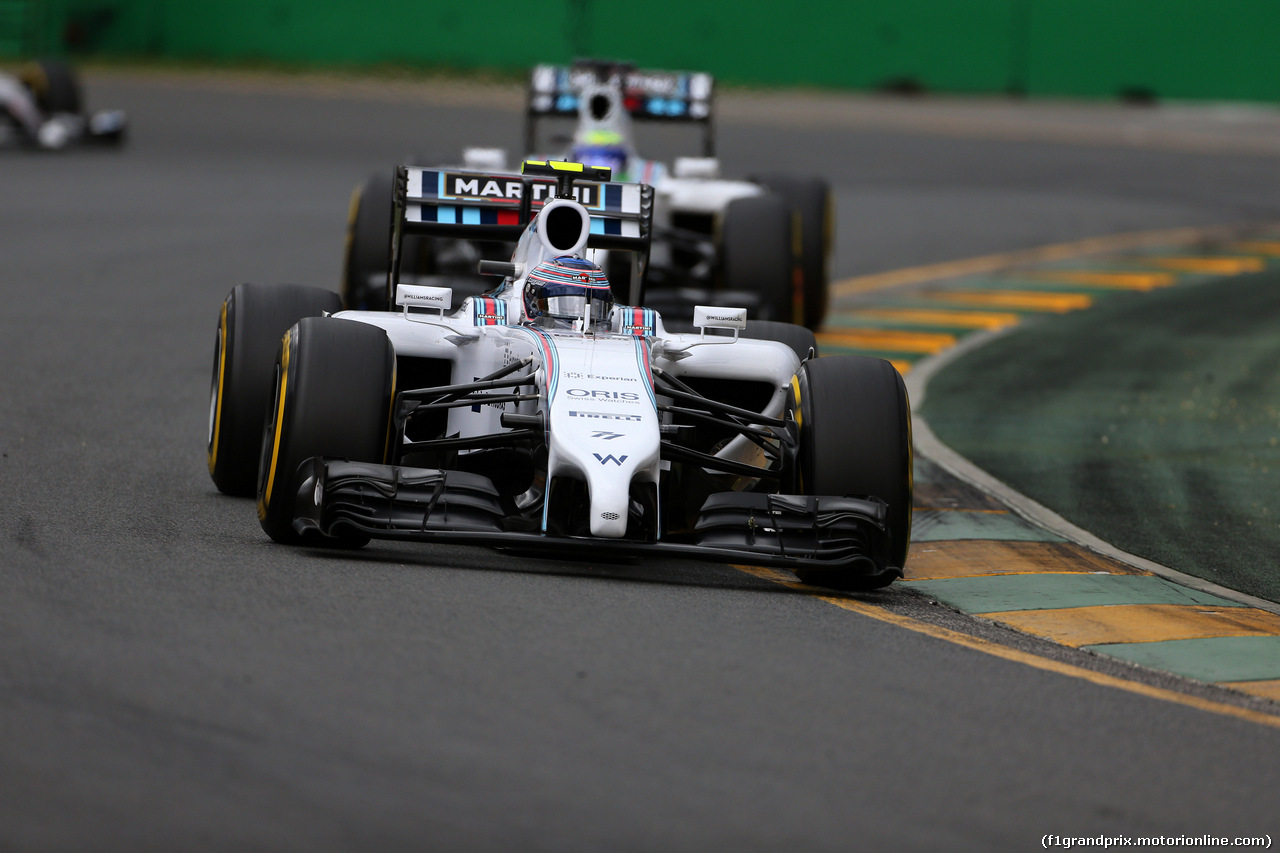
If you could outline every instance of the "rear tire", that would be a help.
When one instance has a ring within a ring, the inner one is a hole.
[[[387,310],[388,304],[386,278],[390,268],[394,209],[394,175],[384,172],[379,172],[372,175],[353,192],[349,208],[347,235],[341,290],[343,303],[348,309],[365,310]]]
[[[38,107],[45,115],[60,113],[80,114],[82,109],[81,89],[76,73],[68,64],[59,60],[46,59],[25,64],[19,71],[19,78],[32,92]]]
[[[862,356],[835,356],[807,362],[800,371],[802,425],[801,430],[800,464],[803,493],[811,495],[871,495],[888,503],[887,518],[890,539],[889,566],[904,568],[909,547],[912,511],[912,458],[910,409],[904,382],[894,367],[885,360]],[[803,570],[796,572],[803,582],[844,589],[869,589],[889,584],[893,577],[870,579],[829,570]]]
[[[394,393],[395,355],[391,342],[381,328],[356,321],[326,318],[303,318],[283,338],[276,365],[272,408],[263,428],[258,479],[258,517],[265,532],[276,542],[287,544],[335,544],[359,547],[370,538],[360,533],[333,539],[304,539],[293,526],[295,497],[299,485],[297,475],[300,464],[312,457],[344,458],[350,461],[380,463],[386,458],[390,404]]]
[[[746,328],[739,335],[744,338],[775,341],[788,345],[802,362],[809,357],[818,355],[818,344],[813,331],[805,327],[789,323],[759,320],[748,320]]]
[[[262,428],[272,390],[273,362],[284,332],[300,319],[342,309],[338,294],[320,288],[288,284],[280,285],[240,284],[227,295],[219,319],[214,352],[207,451],[208,470],[217,488],[226,494],[251,497],[255,494]]]
[[[795,281],[792,246],[792,212],[787,203],[778,195],[767,193],[732,200],[727,207],[720,222],[719,245],[723,287],[727,289],[756,293],[760,299],[756,319],[786,322],[797,320],[801,315],[793,288]]]
[[[803,297],[803,325],[815,330],[819,328],[825,319],[829,304],[830,263],[834,240],[834,198],[826,181],[816,177],[802,177],[783,175],[767,175],[756,179],[759,183],[783,197],[790,205],[798,217],[799,245],[798,261]]]

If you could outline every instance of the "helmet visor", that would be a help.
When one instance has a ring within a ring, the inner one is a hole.
[[[585,289],[579,293],[545,296],[546,306],[544,310],[547,315],[558,319],[571,320],[581,320],[587,311],[588,302],[590,302],[589,314],[586,319],[593,324],[609,318],[613,302],[608,291],[592,291],[589,298]]]

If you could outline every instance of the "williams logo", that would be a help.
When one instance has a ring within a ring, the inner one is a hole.
[[[444,196],[458,199],[476,199],[498,201],[519,202],[522,192],[522,182],[520,178],[497,177],[476,175],[444,173]],[[587,207],[598,206],[599,186],[593,183],[576,183],[573,187],[573,198]],[[540,182],[532,182],[533,203],[538,204],[546,203],[552,197],[555,187],[554,182]]]
[[[618,466],[622,465],[628,457],[627,455],[623,455],[616,457],[611,454],[602,457],[600,454],[597,453],[592,455],[602,465],[611,462]]]

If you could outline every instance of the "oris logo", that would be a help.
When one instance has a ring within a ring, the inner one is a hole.
[[[634,392],[620,392],[601,390],[591,390],[575,388],[570,389],[566,392],[569,396],[579,398],[604,399],[614,401],[638,401],[640,398],[638,393]]]

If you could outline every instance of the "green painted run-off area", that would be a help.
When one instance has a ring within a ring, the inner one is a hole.
[[[250,61],[363,66],[385,64],[521,71],[538,62],[566,62],[579,55],[631,60],[643,66],[708,70],[731,82],[762,85],[795,85],[1061,96],[1280,100],[1280,4],[1267,0],[921,0],[891,2],[686,0],[647,0],[641,4],[599,0],[384,0],[374,3],[345,0],[222,0],[213,4],[181,0],[0,0],[0,58],[60,52],[183,60]]]
[[[1240,591],[1280,602],[1280,313],[1280,272],[1272,271],[1142,293],[1115,295],[1086,311],[1029,322],[948,366],[932,379],[922,413],[940,439],[983,469],[1076,524],[1127,551]]]

